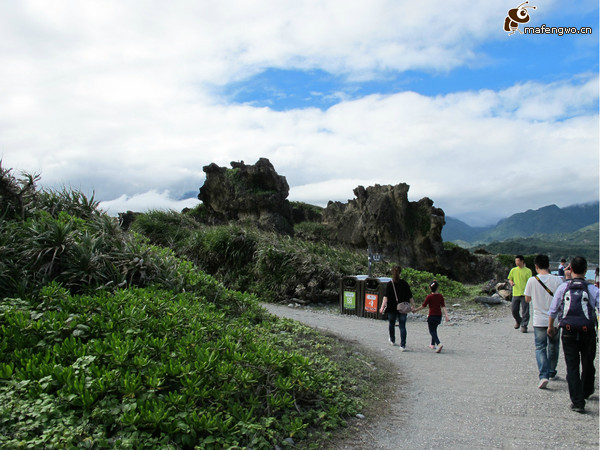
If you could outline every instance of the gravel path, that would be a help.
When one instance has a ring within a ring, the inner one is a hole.
[[[560,448],[599,449],[599,416],[598,387],[586,406],[586,415],[571,411],[562,352],[558,368],[559,380],[550,382],[546,390],[537,389],[538,378],[533,333],[524,334],[513,329],[513,322],[507,307],[505,317],[475,320],[459,320],[441,325],[438,332],[444,348],[438,355],[428,348],[429,336],[423,317],[410,314],[407,324],[408,336],[406,353],[388,344],[387,322],[377,320],[278,305],[264,305],[272,314],[293,319],[366,347],[394,363],[398,373],[398,400],[389,405],[392,414],[386,417],[368,417],[358,424],[358,430],[335,445],[341,449],[393,449],[401,448],[422,449],[445,448],[457,449]]]

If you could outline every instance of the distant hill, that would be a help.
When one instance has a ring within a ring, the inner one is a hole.
[[[459,220],[447,217],[446,224],[442,230],[442,240],[464,244],[465,242],[472,245],[479,244],[487,244],[492,242],[525,237],[530,237],[541,234],[548,235],[571,233],[598,222],[599,202],[595,202],[561,208],[555,205],[550,205],[537,209],[515,214],[498,222],[496,226],[484,228],[470,226]]]
[[[468,243],[474,240],[476,236],[478,236],[485,232],[494,228],[493,224],[486,227],[472,227],[458,219],[446,216],[446,222],[442,230],[442,239],[445,241],[453,241],[451,242],[463,241]]]
[[[599,222],[595,223],[571,233],[547,234],[537,234],[533,236],[516,238],[502,241],[497,241],[486,245],[476,246],[495,254],[534,254],[543,253],[548,255],[551,261],[558,261],[563,257],[569,260],[575,256],[583,256],[592,264],[598,264],[599,260]]]

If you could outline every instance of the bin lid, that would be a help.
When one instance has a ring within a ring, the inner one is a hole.
[[[384,285],[388,283],[392,279],[389,277],[368,277],[365,281],[365,285],[368,289],[372,290],[377,289],[380,285]]]
[[[378,289],[378,288],[381,283],[379,279],[377,278],[367,278],[365,281],[365,285],[366,289],[373,290]]]
[[[342,278],[347,279],[355,279],[361,281],[362,281],[369,277],[366,275],[349,275]]]

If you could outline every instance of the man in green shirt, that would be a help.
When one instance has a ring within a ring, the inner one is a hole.
[[[517,329],[520,327],[522,333],[527,333],[527,328],[530,316],[529,307],[529,303],[526,302],[524,292],[528,279],[533,275],[530,269],[526,267],[523,255],[516,255],[515,260],[516,267],[511,270],[508,276],[508,279],[513,289],[512,296],[512,314],[516,321],[514,328]]]

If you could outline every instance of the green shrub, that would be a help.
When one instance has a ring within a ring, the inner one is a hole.
[[[311,241],[321,242],[324,243],[329,241],[330,230],[326,227],[328,226],[315,222],[302,222],[294,225],[294,234],[296,238]]]
[[[86,220],[61,212],[55,218],[44,211],[37,211],[24,221],[0,221],[0,297],[29,297],[52,281],[60,282],[72,293],[92,292],[99,288],[109,290],[130,286],[144,287],[155,285],[178,292],[194,290],[198,271],[190,262],[176,256],[173,250],[150,244],[147,238],[134,232],[124,233],[113,218],[103,215],[95,215]]]
[[[444,241],[443,244],[444,251],[445,250],[452,250],[458,248],[463,248],[457,244],[453,242],[448,241]]]
[[[437,274],[437,275],[424,271],[419,271],[409,268],[404,268],[402,271],[402,278],[408,282],[416,302],[422,302],[427,295],[431,293],[429,286],[433,280],[437,280],[439,284],[438,292],[448,298],[457,298],[466,294],[467,292],[463,284],[450,279],[443,275]]]
[[[359,403],[344,392],[345,376],[329,359],[312,350],[316,335],[297,324],[272,318],[250,298],[243,299],[249,308],[237,318],[191,294],[174,294],[170,291],[132,289],[89,296],[72,296],[57,284],[51,284],[42,290],[34,301],[6,300],[0,308],[0,326],[3,331],[0,365],[0,446],[67,447],[83,445],[96,448],[170,446],[177,448],[273,447],[287,437],[303,439],[313,430],[327,430],[344,424],[345,417],[358,411]]]
[[[153,244],[171,248],[177,250],[178,246],[189,237],[191,230],[198,224],[190,215],[182,214],[171,210],[167,211],[153,210],[146,213],[137,215],[131,226],[131,231],[138,232],[148,238]]]
[[[338,283],[341,276],[362,273],[364,266],[360,264],[360,260],[355,251],[333,247],[325,243],[305,241],[266,233],[261,235],[255,260],[254,275],[255,282],[252,286],[252,292],[267,298],[282,300],[291,296],[301,296],[297,291],[304,290],[309,297],[312,292],[319,292],[322,297],[328,291],[331,299],[337,298]]]

